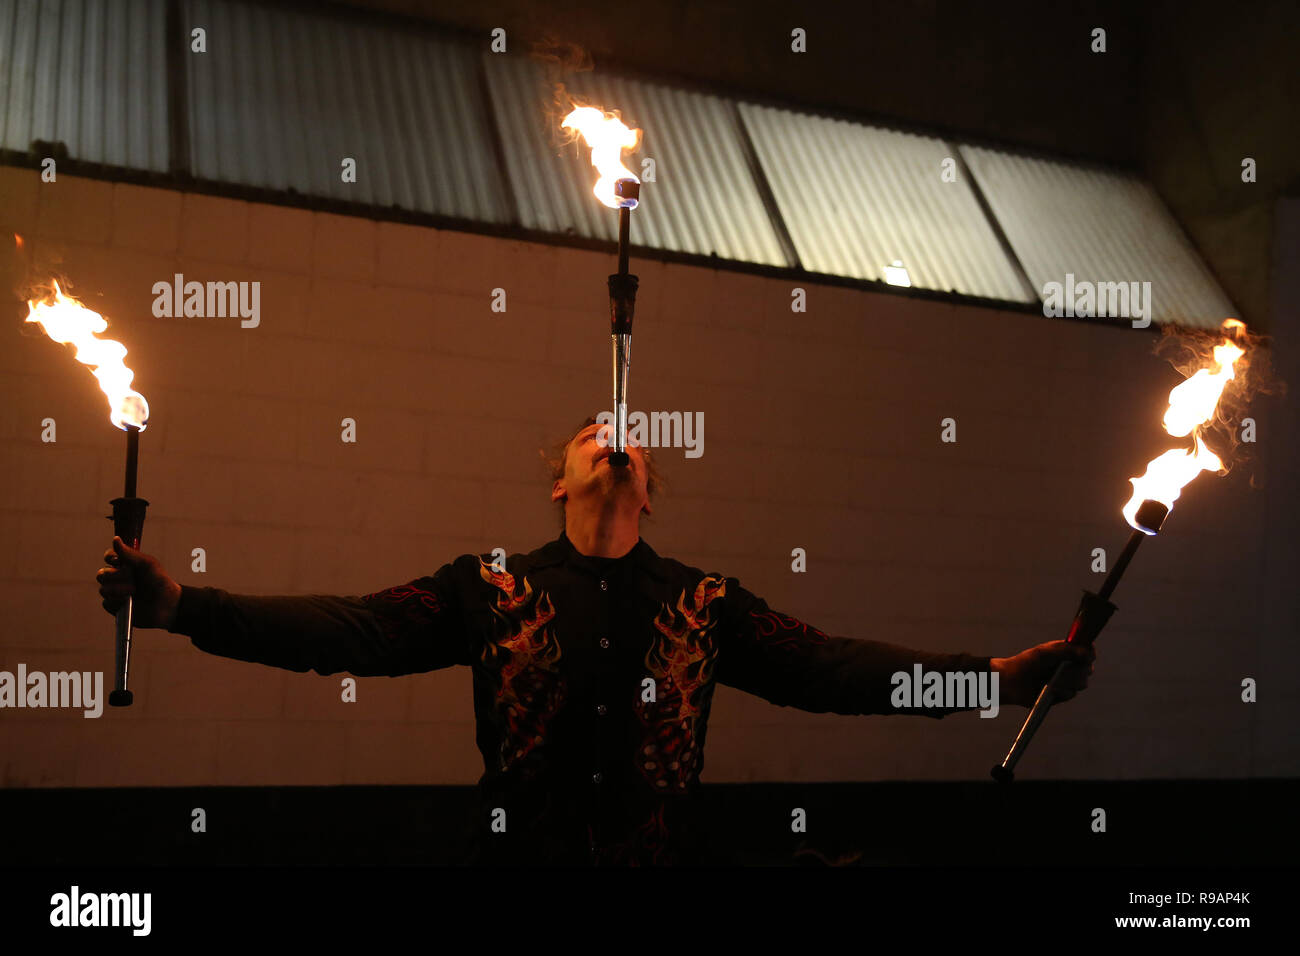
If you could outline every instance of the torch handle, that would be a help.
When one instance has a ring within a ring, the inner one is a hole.
[[[998,782],[1011,782],[1014,778],[1014,768],[1057,699],[1057,682],[1074,663],[1067,660],[1060,663],[1050,680],[1045,683],[1003,761],[992,768],[991,774]],[[1108,599],[1085,590],[1066,640],[1070,644],[1092,645],[1116,608]]]
[[[1070,631],[1066,643],[1092,645],[1116,608],[1109,599],[1143,540],[1158,533],[1169,513],[1169,506],[1159,501],[1144,499],[1136,510],[1132,523],[1135,528],[1097,595],[1085,590]],[[992,768],[991,775],[999,782],[1011,782],[1014,778],[1014,768],[1056,700],[1055,683],[1072,663],[1064,660],[1058,667],[1051,680],[1045,684],[1004,760]]]

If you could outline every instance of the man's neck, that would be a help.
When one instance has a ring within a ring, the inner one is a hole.
[[[580,554],[591,557],[619,558],[629,553],[639,541],[639,530],[636,516],[630,520],[615,512],[593,513],[581,513],[571,506],[566,511],[565,533],[571,543]]]

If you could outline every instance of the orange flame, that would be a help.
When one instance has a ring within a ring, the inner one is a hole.
[[[1163,425],[1169,434],[1176,437],[1193,436],[1193,449],[1189,451],[1173,449],[1149,462],[1145,474],[1130,479],[1134,489],[1133,495],[1123,509],[1123,515],[1131,526],[1147,534],[1155,533],[1137,524],[1136,513],[1144,500],[1157,500],[1171,509],[1186,485],[1203,471],[1222,471],[1223,461],[1203,443],[1201,429],[1214,418],[1224,389],[1236,376],[1236,363],[1246,352],[1231,340],[1245,330],[1245,324],[1235,319],[1226,319],[1222,326],[1226,341],[1213,349],[1214,369],[1201,368],[1171,391]]]
[[[107,329],[108,323],[101,315],[85,307],[76,299],[64,294],[56,282],[52,282],[52,291],[39,301],[28,300],[29,313],[25,321],[39,323],[47,335],[57,343],[75,345],[77,361],[93,368],[93,372],[109,401],[111,423],[124,430],[129,425],[144,431],[149,414],[149,408],[145,397],[130,387],[135,373],[122,362],[128,350],[116,340],[98,338],[97,334]]]
[[[622,150],[635,149],[639,140],[640,129],[630,129],[618,118],[593,107],[579,107],[572,110],[563,120],[561,128],[578,130],[592,150],[591,164],[598,169],[600,176],[592,192],[605,206],[617,209],[624,205],[632,208],[637,204],[635,200],[625,200],[615,194],[615,182],[625,179],[640,180],[622,163]]]
[[[1219,369],[1212,372],[1207,368],[1199,369],[1189,378],[1171,391],[1169,407],[1163,421],[1166,430],[1175,437],[1186,437],[1197,427],[1209,421],[1214,415],[1220,397],[1224,388],[1235,376],[1235,361],[1244,354],[1243,350],[1231,342],[1215,347],[1213,354]]]

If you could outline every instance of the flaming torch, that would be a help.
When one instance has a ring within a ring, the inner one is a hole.
[[[1223,471],[1223,462],[1203,442],[1200,430],[1214,419],[1225,387],[1235,378],[1237,361],[1246,353],[1237,343],[1244,340],[1245,325],[1236,319],[1226,319],[1222,326],[1224,341],[1213,349],[1213,369],[1201,368],[1172,390],[1163,423],[1167,432],[1174,437],[1192,437],[1194,447],[1189,451],[1172,449],[1150,462],[1144,475],[1130,479],[1135,491],[1121,512],[1134,531],[1097,594],[1085,590],[1066,641],[1072,644],[1091,645],[1117,607],[1109,600],[1142,541],[1157,534],[1184,487],[1203,471]],[[1059,695],[1058,683],[1073,664],[1063,661],[1042,690],[1003,761],[991,769],[992,776],[1001,783],[1014,780],[1014,768]]]
[[[630,213],[639,203],[639,180],[622,162],[622,151],[636,147],[640,131],[629,128],[618,119],[592,107],[580,107],[572,110],[563,120],[562,127],[578,131],[592,150],[591,163],[601,174],[592,192],[603,204],[619,211],[618,272],[608,277],[613,358],[614,448],[608,459],[611,466],[627,466],[627,385],[629,374],[632,325],[638,277],[628,272]]]
[[[139,549],[147,501],[136,496],[139,436],[146,426],[149,410],[145,397],[130,387],[134,373],[122,362],[128,351],[120,342],[96,337],[109,326],[103,317],[62,292],[56,281],[50,293],[40,301],[28,300],[29,313],[25,321],[38,323],[54,342],[76,346],[76,360],[90,367],[108,399],[112,424],[125,431],[127,445],[124,495],[111,501],[115,534],[132,547]],[[130,706],[134,697],[127,687],[132,627],[133,600],[129,597],[116,616],[115,683],[108,700],[111,706]]]

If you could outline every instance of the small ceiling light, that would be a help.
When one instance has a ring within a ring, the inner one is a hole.
[[[911,287],[911,283],[909,275],[901,260],[895,259],[892,264],[884,266],[885,280],[888,284],[905,287]]]

